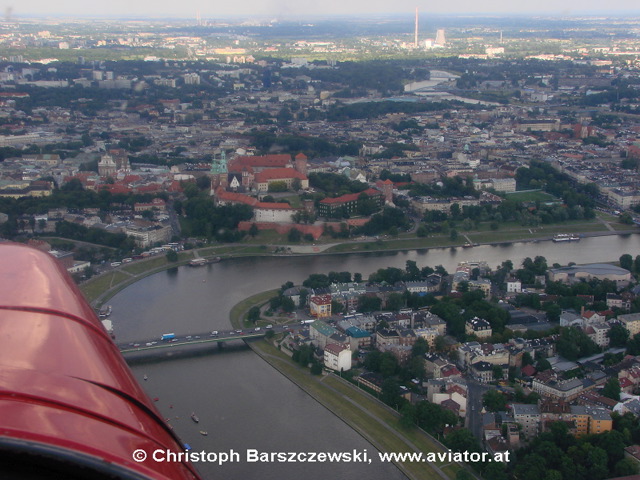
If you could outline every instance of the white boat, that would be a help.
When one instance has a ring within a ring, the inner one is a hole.
[[[552,240],[555,242],[563,242],[578,241],[580,240],[580,236],[576,234],[556,234],[558,235],[554,235]]]

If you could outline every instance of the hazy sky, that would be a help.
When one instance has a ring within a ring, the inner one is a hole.
[[[129,15],[156,17],[162,15],[169,15],[182,18],[195,17],[198,10],[203,18],[219,18],[231,15],[279,17],[289,15],[393,13],[407,13],[412,16],[417,6],[422,14],[435,13],[439,14],[448,13],[488,13],[493,14],[522,13],[581,14],[586,12],[605,13],[625,12],[634,11],[640,14],[640,3],[636,0],[610,0],[606,2],[599,0],[538,0],[534,2],[524,2],[515,0],[463,0],[419,2],[412,0],[244,0],[237,1],[169,0],[106,0],[98,1],[76,0],[64,0],[56,2],[48,0],[4,0],[2,8],[12,7],[14,15],[49,15],[53,14],[86,16],[91,15]]]

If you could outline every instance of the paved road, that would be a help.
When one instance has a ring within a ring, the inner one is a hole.
[[[482,409],[482,395],[492,387],[478,383],[468,377],[468,384],[467,415],[466,424],[467,428],[471,431],[478,440],[482,441],[482,416],[483,418]]]

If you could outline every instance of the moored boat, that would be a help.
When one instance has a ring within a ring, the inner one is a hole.
[[[580,236],[576,234],[557,234],[553,236],[552,240],[555,242],[563,242],[578,241],[580,240]]]
[[[191,418],[195,423],[199,423],[199,419],[197,415],[194,413],[196,412],[192,413],[190,417],[191,417]]]

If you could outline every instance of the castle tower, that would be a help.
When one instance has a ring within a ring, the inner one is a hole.
[[[383,195],[385,200],[385,204],[393,205],[393,192],[394,184],[391,180],[387,179],[383,181],[379,179],[376,183],[376,187],[381,191]]]
[[[419,19],[418,12],[418,7],[416,7],[415,12],[415,22],[414,41],[414,47],[417,48],[418,46],[418,29],[419,25],[418,20]]]
[[[302,153],[300,153],[295,156],[294,163],[294,169],[305,176],[307,176],[308,166],[308,158]]]

